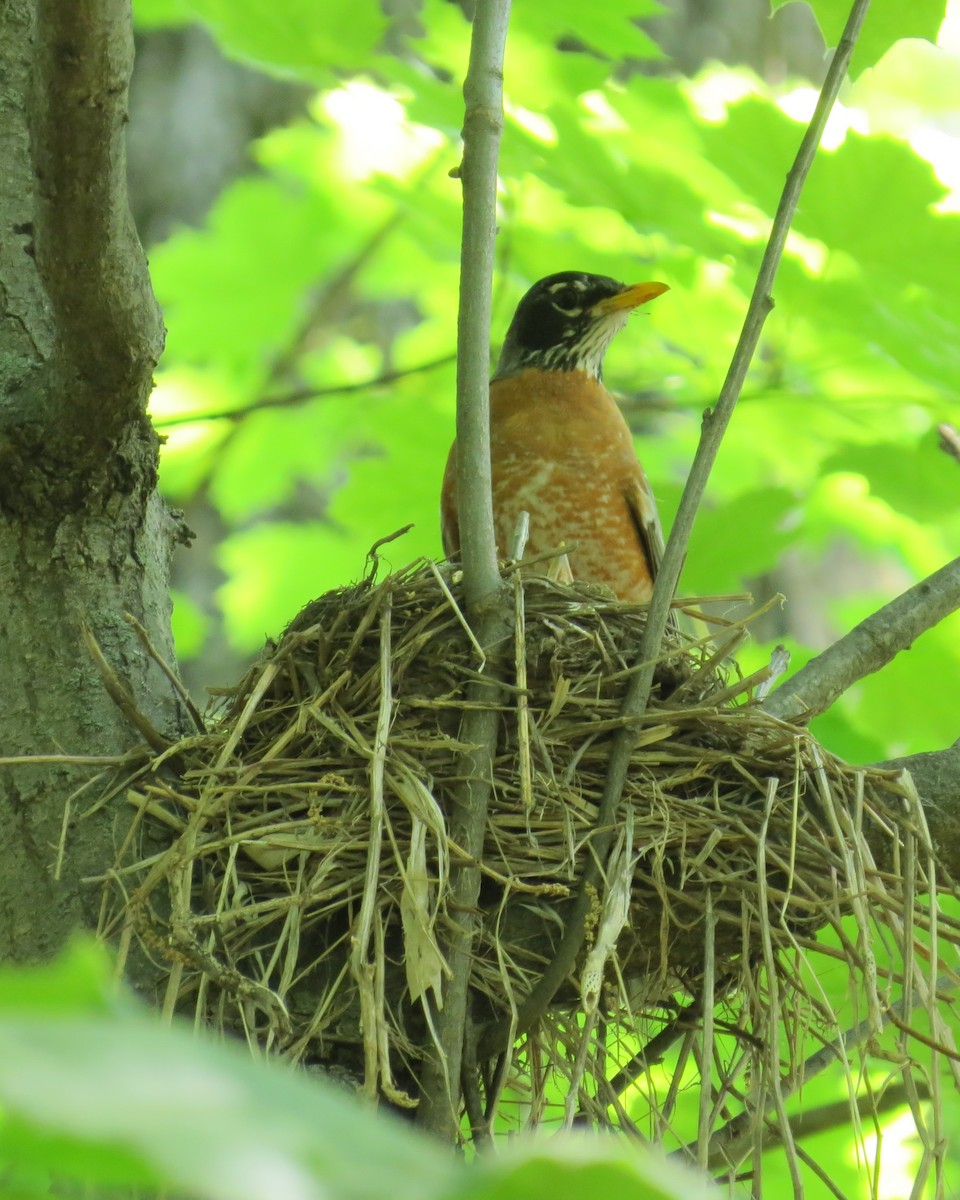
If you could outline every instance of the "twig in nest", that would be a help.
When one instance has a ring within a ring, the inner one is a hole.
[[[698,1113],[697,1160],[699,1166],[705,1167],[712,1120],[711,1058],[714,1046],[714,1014],[716,991],[716,916],[714,911],[712,890],[708,887],[704,895],[704,969],[700,986],[702,998],[702,1027],[700,1041],[700,1083]]]
[[[135,748],[125,755],[79,755],[57,754],[16,756],[0,757],[0,767],[14,767],[34,765],[122,767],[139,763],[149,754],[144,748]]]
[[[177,674],[155,648],[142,624],[129,612],[124,613],[124,619],[132,626],[148,656],[156,663],[173,687],[176,693],[183,703],[197,731],[201,733],[205,732],[205,724],[202,716]]]
[[[753,689],[755,700],[762,699],[770,690],[774,684],[785,672],[790,662],[790,654],[782,645],[778,645],[773,652],[768,663],[750,675],[736,681],[726,688],[711,694],[710,699],[713,704],[721,704]]]
[[[370,828],[365,879],[360,908],[351,937],[352,947],[350,967],[357,984],[360,1002],[365,1067],[364,1078],[364,1095],[371,1100],[376,1096],[379,1082],[387,1083],[389,1079],[389,1064],[381,1053],[380,1029],[385,1020],[385,1014],[377,1003],[376,975],[384,970],[378,955],[370,956],[369,949],[380,884],[380,867],[385,817],[384,770],[392,712],[391,637],[391,596],[388,591],[380,610],[380,697],[374,745],[370,763]]]
[[[660,1064],[668,1051],[685,1033],[697,1027],[702,1011],[702,992],[695,999],[679,1010],[671,1021],[644,1045],[642,1049],[614,1075],[607,1082],[613,1094],[620,1095],[650,1067]]]
[[[868,1017],[843,1032],[811,1055],[781,1083],[777,1099],[768,1093],[765,1108],[767,1113],[776,1106],[778,1099],[782,1102],[836,1061],[845,1062],[849,1051],[868,1041],[876,1032],[873,1019]],[[753,1146],[755,1114],[745,1110],[716,1130],[710,1140],[709,1169],[726,1169],[743,1161],[749,1154]],[[892,1004],[882,1016],[882,1024],[901,1021],[909,1009],[919,1007],[924,1000],[916,995],[908,1006],[902,999]],[[937,991],[951,991],[957,986],[954,976],[940,976],[937,981]],[[691,1157],[694,1147],[689,1146],[677,1152],[678,1156]]]
[[[432,560],[428,560],[428,564],[431,571],[460,625],[463,629],[471,645],[476,652],[479,662],[478,670],[482,672],[486,664],[486,656],[483,648],[478,641],[437,565]]]
[[[111,698],[129,722],[140,733],[151,748],[161,754],[169,749],[172,743],[155,729],[151,722],[138,708],[129,687],[120,678],[106,659],[91,629],[86,620],[81,620],[81,630],[84,641],[99,672],[105,688]]]
[[[367,553],[367,559],[371,566],[371,571],[375,573],[381,556],[378,552],[380,548],[400,538],[408,533],[415,526],[411,522],[374,542]]]

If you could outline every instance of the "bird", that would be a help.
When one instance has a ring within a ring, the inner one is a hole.
[[[652,490],[634,449],[633,439],[622,413],[602,381],[603,358],[610,343],[634,310],[670,289],[662,282],[623,284],[607,276],[567,271],[541,278],[522,298],[511,321],[490,386],[490,436],[492,499],[498,556],[506,558],[522,511],[529,514],[529,532],[523,558],[535,558],[550,551],[564,550],[570,579],[606,585],[621,602],[648,602],[664,549],[663,532]],[[446,557],[456,557],[460,548],[456,440],[448,455],[441,490],[441,534]],[[551,575],[550,562],[540,561],[531,570]]]

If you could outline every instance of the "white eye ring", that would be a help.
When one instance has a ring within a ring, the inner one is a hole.
[[[551,296],[551,302],[556,309],[566,315],[573,315],[577,313],[582,309],[578,302],[579,297],[576,293],[576,289],[568,285],[561,290],[560,297]]]

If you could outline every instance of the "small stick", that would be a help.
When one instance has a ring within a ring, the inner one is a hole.
[[[183,703],[198,733],[204,733],[206,729],[203,717],[184,686],[178,675],[154,647],[145,628],[131,613],[125,611],[124,619],[132,626],[146,653],[159,667],[168,680]]]
[[[754,700],[759,701],[768,693],[778,679],[782,676],[789,666],[790,654],[782,645],[778,645],[773,651],[769,662],[750,675],[736,681],[725,688],[710,695],[711,704],[721,704],[751,689],[755,689]]]
[[[143,760],[148,753],[141,747],[125,755],[108,756],[55,754],[0,757],[0,767],[13,767],[35,765],[109,766],[120,766],[131,765]]]
[[[81,631],[83,639],[102,679],[105,689],[126,719],[143,737],[146,742],[158,753],[164,753],[173,743],[158,732],[148,719],[138,708],[128,685],[120,678],[106,659],[90,627],[85,620],[81,620]]]

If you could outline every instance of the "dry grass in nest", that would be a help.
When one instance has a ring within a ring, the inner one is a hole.
[[[638,726],[632,766],[617,818],[618,835],[585,944],[591,956],[514,1054],[500,1111],[527,1125],[577,1114],[680,1145],[697,1143],[701,1162],[739,1161],[810,1069],[810,1049],[834,1043],[844,1022],[821,979],[841,967],[849,978],[853,1021],[867,1020],[876,1045],[898,994],[907,993],[898,1020],[910,1028],[925,1011],[926,1048],[949,1040],[933,993],[938,939],[957,940],[957,929],[936,911],[935,870],[919,804],[908,780],[847,766],[825,753],[807,733],[765,717],[707,644],[668,642],[658,669],[659,691]],[[212,728],[158,758],[129,794],[137,813],[114,877],[125,897],[107,924],[123,923],[169,971],[168,1005],[306,1062],[332,1065],[397,1104],[409,1104],[444,971],[445,883],[461,853],[445,832],[448,798],[457,784],[465,686],[483,666],[458,607],[450,569],[421,563],[399,574],[327,595],[310,605],[235,688],[223,693]],[[471,978],[477,1024],[509,1018],[549,962],[589,848],[612,736],[624,724],[620,707],[645,619],[643,607],[618,604],[597,590],[513,576],[518,614],[514,677],[505,709],[482,873],[483,920]],[[935,1084],[911,1049],[891,1073],[917,1104]],[[144,822],[161,822],[175,835],[168,851],[138,860],[136,834]],[[666,1068],[637,1052],[656,1035],[675,1045]],[[468,1102],[497,1106],[498,1084],[487,1077]],[[705,1083],[691,1109],[686,1092],[695,1063]],[[854,1087],[857,1073],[840,1043],[827,1057],[842,1060]],[[592,974],[598,986],[583,1002],[580,979]]]

